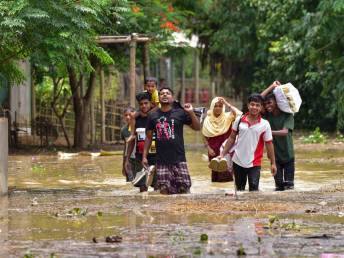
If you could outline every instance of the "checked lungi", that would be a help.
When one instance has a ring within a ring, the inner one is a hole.
[[[188,190],[190,189],[191,185],[191,179],[188,170],[187,163],[185,162],[179,162],[179,163],[168,165],[157,164],[157,171],[156,169],[157,175],[157,188],[160,189],[164,186],[167,187],[168,190],[170,194],[174,194],[178,193],[178,190],[181,186]]]

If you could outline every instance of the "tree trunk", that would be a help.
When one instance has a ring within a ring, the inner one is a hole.
[[[90,61],[92,66],[94,70],[90,74],[87,83],[87,87],[85,90],[86,92],[84,96],[81,93],[81,89],[83,85],[83,75],[79,75],[79,79],[78,80],[76,72],[72,67],[68,67],[69,80],[72,93],[73,97],[73,108],[75,116],[74,137],[74,147],[78,149],[85,149],[88,143],[87,138],[89,125],[90,111],[90,104],[92,96],[93,96],[96,82],[96,75],[99,71],[99,63],[95,57],[91,57]]]

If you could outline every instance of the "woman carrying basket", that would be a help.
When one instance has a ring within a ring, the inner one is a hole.
[[[208,157],[210,162],[209,166],[212,170],[212,174],[211,178],[212,182],[228,182],[233,180],[231,168],[227,167],[227,162],[224,160],[219,160],[213,159],[220,155],[220,150],[221,146],[228,138],[231,132],[231,128],[233,122],[237,116],[243,114],[240,110],[228,103],[224,98],[220,97],[215,97],[212,101],[206,117],[203,124],[202,133],[204,137],[208,152]],[[226,105],[230,110],[230,112],[226,112]],[[225,168],[225,171],[222,169]]]

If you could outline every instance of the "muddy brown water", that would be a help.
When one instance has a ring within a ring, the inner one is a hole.
[[[152,191],[143,194],[126,182],[121,174],[121,156],[96,157],[82,156],[60,158],[56,155],[21,156],[17,155],[9,157],[9,185],[11,189],[8,197],[0,197],[0,257],[76,257],[235,257],[240,251],[251,257],[319,257],[329,253],[344,254],[344,148],[315,148],[298,149],[296,159],[296,189],[288,192],[274,192],[273,178],[269,174],[267,163],[263,164],[259,193],[240,193],[238,201],[233,198],[233,183],[211,183],[207,164],[202,158],[203,150],[188,150],[187,157],[193,185],[189,195],[162,196]],[[118,243],[105,243],[105,236],[121,235],[122,241]],[[208,241],[200,241],[201,234],[207,234]]]

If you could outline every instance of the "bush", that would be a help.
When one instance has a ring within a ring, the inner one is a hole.
[[[301,137],[303,143],[309,144],[309,143],[313,144],[314,143],[326,143],[327,139],[327,135],[321,133],[319,127],[317,127],[309,136]]]

